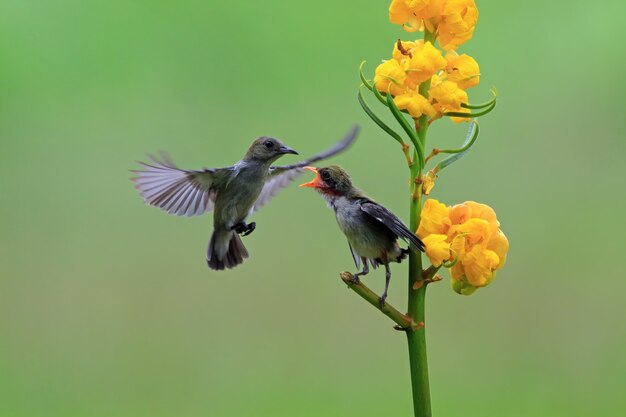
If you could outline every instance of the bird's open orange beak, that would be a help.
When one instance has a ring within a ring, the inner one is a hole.
[[[316,176],[312,181],[305,183],[299,185],[299,187],[304,187],[319,188],[321,185],[321,179],[319,175],[318,171],[315,167],[307,166],[303,168],[316,174]]]

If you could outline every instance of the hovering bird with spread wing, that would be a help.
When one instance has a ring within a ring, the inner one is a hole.
[[[151,156],[152,163],[139,162],[143,169],[131,171],[137,175],[132,180],[145,202],[171,214],[182,216],[194,216],[213,210],[214,228],[206,254],[206,260],[209,267],[215,270],[221,270],[234,267],[242,263],[249,255],[239,235],[246,236],[255,230],[256,222],[246,223],[248,216],[266,203],[281,189],[285,187],[301,173],[307,165],[333,156],[345,150],[355,141],[359,129],[356,125],[343,139],[327,150],[298,163],[284,166],[270,166],[284,154],[298,154],[295,150],[284,145],[280,140],[269,137],[260,137],[254,140],[243,158],[232,166],[221,168],[209,168],[201,170],[184,170],[177,167],[167,155],[162,155],[160,160]]]

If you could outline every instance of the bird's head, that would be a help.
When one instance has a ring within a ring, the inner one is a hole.
[[[276,160],[284,154],[299,154],[295,150],[285,145],[279,140],[275,138],[263,136],[254,140],[248,150],[245,157],[247,159],[252,159],[264,162],[272,162]]]
[[[316,177],[311,181],[300,185],[300,187],[309,187],[314,188],[323,194],[332,195],[347,195],[353,188],[351,180],[348,174],[340,167],[336,165],[326,167],[317,169],[316,168],[308,166],[304,168],[315,173]]]

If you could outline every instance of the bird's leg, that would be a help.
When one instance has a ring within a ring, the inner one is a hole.
[[[243,235],[241,236],[246,236],[253,232],[254,231],[256,227],[256,223],[254,222],[247,224],[245,222],[241,222],[236,224],[231,227],[231,230],[233,230],[237,233]]]
[[[359,276],[363,276],[368,274],[369,272],[369,267],[368,263],[367,258],[362,257],[361,259],[363,263],[364,266],[362,271],[353,274],[352,282],[357,285],[360,283]]]
[[[385,301],[387,297],[389,282],[390,284],[391,273],[390,268],[388,263],[385,263],[386,277],[385,287],[384,291],[382,295],[379,299],[379,303],[381,307],[385,305]]]

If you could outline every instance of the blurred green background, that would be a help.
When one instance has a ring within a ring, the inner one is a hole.
[[[259,229],[245,240],[253,258],[235,270],[217,274],[205,267],[204,254],[211,228],[210,217],[176,218],[144,205],[130,183],[128,170],[149,151],[168,150],[182,167],[223,166],[238,160],[253,137],[264,134],[278,136],[307,156],[338,140],[355,121],[364,126],[360,139],[350,152],[334,159],[348,169],[359,186],[407,220],[407,173],[399,148],[363,114],[356,101],[357,67],[364,58],[371,73],[380,59],[389,57],[394,39],[413,37],[387,21],[387,1],[268,2],[4,0],[0,8],[0,417],[135,416],[411,416],[406,339],[392,329],[391,322],[342,285],[337,274],[354,266],[331,212],[316,193],[291,186],[253,217]],[[479,0],[480,20],[473,40],[459,50],[475,56],[481,66],[482,84],[469,93],[474,103],[488,100],[491,85],[500,91],[499,107],[481,122],[481,137],[471,153],[442,174],[431,196],[449,204],[473,199],[493,206],[511,243],[508,263],[491,286],[467,298],[452,293],[447,280],[428,289],[428,338],[433,407],[436,416],[623,416],[626,409],[626,305],[623,265],[626,203],[624,165],[624,10],[623,2],[503,2]],[[430,129],[429,144],[450,146],[462,142],[467,126],[440,120]],[[395,266],[389,302],[405,308],[406,264]],[[379,270],[366,279],[376,291],[382,290],[383,275]]]

